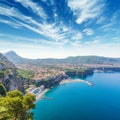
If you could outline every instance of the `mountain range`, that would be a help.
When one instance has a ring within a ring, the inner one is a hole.
[[[20,64],[24,64],[39,65],[49,65],[62,64],[77,65],[82,65],[86,64],[91,65],[120,65],[120,58],[112,58],[108,57],[94,56],[83,56],[69,57],[62,59],[46,58],[48,59],[32,59],[24,58],[20,56],[15,52],[14,51],[10,51],[6,53],[3,54],[8,58],[8,59],[16,65]]]

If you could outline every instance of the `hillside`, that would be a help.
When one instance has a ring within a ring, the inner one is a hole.
[[[23,91],[23,87],[22,80],[20,76],[18,76],[18,73],[17,73],[15,65],[7,59],[4,55],[0,53],[0,83],[1,83],[5,86],[8,91],[11,90],[17,89],[21,91]]]
[[[15,65],[7,59],[4,55],[0,53],[0,70],[6,68],[15,68]]]
[[[31,59],[23,58],[15,53],[14,51],[10,51],[10,52],[5,53],[5,56],[12,62],[17,65],[20,64],[24,64],[39,65],[50,65],[61,64],[76,65],[82,65],[86,64],[91,65],[102,65],[100,64],[105,65],[120,65],[120,58],[111,58],[107,57],[93,56],[82,56],[70,57],[63,59],[51,59],[53,58],[49,59],[50,58],[46,59]]]
[[[22,56],[16,55],[18,54],[13,51],[10,51],[3,54],[9,59],[9,60],[15,64],[19,64],[23,63],[23,64],[28,62],[30,60],[28,59],[20,57]]]

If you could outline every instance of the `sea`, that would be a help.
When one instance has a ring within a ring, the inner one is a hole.
[[[34,120],[120,120],[120,74],[119,72],[117,73],[95,73],[92,75],[85,78],[80,78],[89,81],[95,85],[91,86],[85,83],[80,82],[76,82],[66,83],[55,87],[48,91],[45,95],[45,96],[50,99],[44,99],[36,101],[36,108],[32,111],[34,114]],[[75,77],[71,79],[74,80],[79,78],[76,77]]]

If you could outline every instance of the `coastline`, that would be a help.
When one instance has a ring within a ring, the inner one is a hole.
[[[62,84],[73,82],[83,82],[89,85],[89,86],[93,86],[94,85],[90,82],[85,80],[79,79],[74,80],[68,79],[69,80],[64,80],[59,83]]]
[[[38,100],[42,99],[46,92],[50,90],[51,89],[44,89],[42,92],[37,94],[36,96],[36,100]]]
[[[68,79],[66,80],[62,80],[59,85],[60,85],[73,82],[81,82],[85,83],[90,86],[91,86],[95,85],[90,82],[85,80],[79,79],[74,80]],[[44,98],[45,93],[49,91],[51,89],[45,89],[41,92],[39,94],[38,92],[36,96],[36,100],[42,100],[40,99]]]

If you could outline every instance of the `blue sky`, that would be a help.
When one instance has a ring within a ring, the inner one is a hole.
[[[120,0],[0,0],[0,51],[5,52],[10,50],[14,50],[19,54],[24,57],[33,58],[63,58],[68,56],[95,55],[113,57],[120,57]]]

